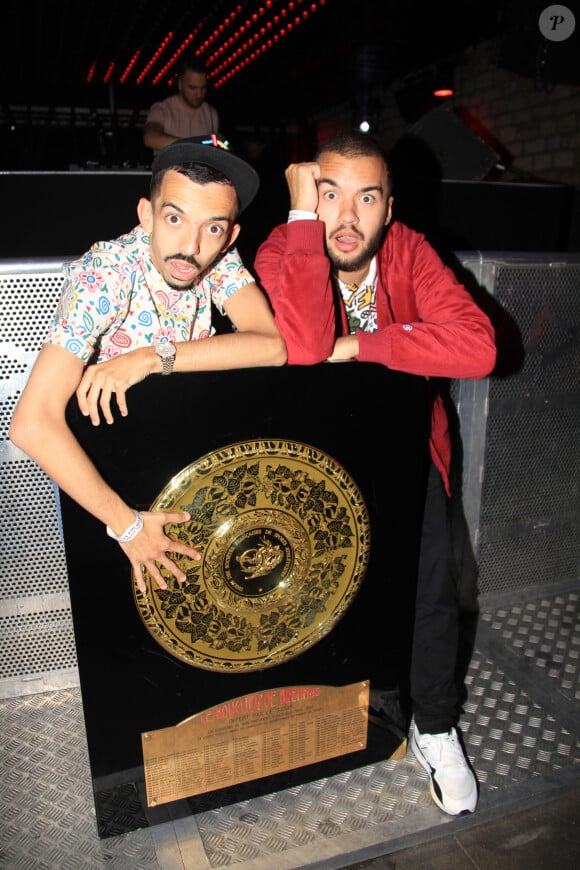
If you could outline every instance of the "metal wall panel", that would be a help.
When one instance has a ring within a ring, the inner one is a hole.
[[[518,360],[518,349],[506,345],[521,342],[521,359],[514,370],[498,371],[481,382],[463,381],[453,384],[460,425],[463,457],[463,504],[473,560],[477,568],[479,594],[489,594],[565,582],[578,578],[580,555],[580,255],[570,254],[459,254],[463,266],[492,298],[501,314],[497,337],[500,356]],[[509,318],[511,329],[503,328]],[[467,569],[468,560],[464,557],[463,568]]]
[[[61,259],[0,261],[0,305],[1,317],[0,340],[1,367],[0,374],[0,533],[2,544],[0,551],[0,698],[14,697],[79,685],[64,549],[59,528],[59,515],[54,488],[48,477],[24,454],[8,440],[8,429],[12,414],[52,318],[60,292],[61,280]]]

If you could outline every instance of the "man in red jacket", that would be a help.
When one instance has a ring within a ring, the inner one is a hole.
[[[291,200],[288,223],[275,228],[258,250],[254,268],[273,305],[276,323],[287,343],[288,363],[302,365],[353,360],[380,363],[392,369],[431,378],[480,378],[490,373],[495,364],[496,354],[492,324],[424,237],[392,218],[393,197],[387,160],[379,144],[367,134],[347,130],[332,137],[320,149],[313,162],[290,165],[285,172]],[[434,395],[430,443],[431,464],[428,480],[420,550],[410,683],[413,709],[409,738],[410,748],[429,774],[432,798],[441,809],[453,815],[473,811],[477,803],[477,783],[457,735],[458,701],[455,683],[459,610],[447,519],[451,450],[447,419],[441,395]]]

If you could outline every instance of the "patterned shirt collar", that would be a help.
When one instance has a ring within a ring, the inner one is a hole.
[[[358,284],[352,284],[338,280],[339,288],[344,305],[348,323],[348,328],[351,335],[360,332],[374,332],[378,329],[376,306],[376,283],[377,271],[376,256],[371,262],[365,279]]]
[[[368,272],[366,276],[363,281],[359,282],[359,286],[368,285],[374,287],[376,283],[377,271],[377,261],[375,256],[371,261]],[[342,292],[346,287],[346,283],[339,279],[339,283]]]

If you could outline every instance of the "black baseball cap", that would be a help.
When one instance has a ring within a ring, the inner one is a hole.
[[[153,175],[160,170],[189,163],[199,163],[211,166],[220,172],[231,181],[237,193],[240,211],[244,210],[253,200],[259,188],[259,177],[254,168],[229,150],[229,143],[218,133],[209,135],[180,139],[167,146],[156,155],[152,164]]]

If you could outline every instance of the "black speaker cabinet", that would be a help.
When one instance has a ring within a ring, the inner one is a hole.
[[[499,161],[500,154],[465,122],[455,111],[440,107],[427,112],[411,128],[411,134],[421,140],[432,149],[440,165],[442,178],[453,179],[484,179]]]
[[[498,351],[497,369],[488,378],[477,381],[461,380],[453,383],[461,430],[462,464],[462,507],[470,533],[461,570],[463,582],[475,573],[479,596],[520,595],[524,601],[541,591],[555,590],[561,585],[578,587],[580,560],[580,503],[577,495],[580,470],[580,254],[497,252],[459,254],[464,271],[460,277],[488,312],[494,324]],[[489,295],[486,301],[481,288]]]
[[[106,535],[104,526],[62,493],[62,516],[81,686],[99,835],[108,836],[166,820],[164,808],[148,809],[143,804],[142,732],[169,727],[216,704],[270,688],[306,685],[340,686],[367,679],[374,689],[399,691],[408,676],[410,638],[428,438],[429,404],[426,379],[395,372],[374,364],[345,363],[306,367],[267,368],[151,377],[129,390],[129,417],[95,427],[79,414],[74,397],[68,408],[68,422],[106,480],[135,508],[147,509],[176,474],[212,450],[254,439],[289,439],[318,448],[345,468],[360,489],[369,512],[371,545],[368,566],[354,601],[327,635],[288,662],[247,673],[217,673],[186,664],[161,647],[144,625],[136,608],[130,565],[120,547]],[[401,735],[370,723],[366,750],[182,801],[180,812],[192,813],[274,791],[390,757],[401,742]]]
[[[9,203],[14,218],[0,244],[0,256],[4,258],[35,258],[49,256],[72,258],[80,256],[97,240],[113,239],[138,224],[137,205],[140,198],[149,196],[150,172],[131,170],[117,171],[87,171],[61,172],[0,172],[0,192],[4,202]],[[22,203],[31,196],[48,205],[45,219],[29,225],[32,231],[29,238],[23,238],[23,234],[15,230],[15,225],[26,218]],[[82,219],[71,217],[82,213]],[[91,203],[91,209],[85,207],[87,202]]]

